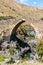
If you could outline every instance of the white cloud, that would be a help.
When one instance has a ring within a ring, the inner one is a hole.
[[[36,5],[37,3],[38,2],[34,2],[32,3]]]
[[[29,0],[20,0],[21,3],[25,3]]]

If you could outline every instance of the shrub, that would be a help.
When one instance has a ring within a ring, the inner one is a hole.
[[[0,20],[5,20],[14,18],[11,16],[0,16]]]
[[[0,56],[0,62],[2,62],[7,58],[9,57],[5,56]]]
[[[40,19],[43,20],[43,18]]]
[[[25,54],[25,55],[22,59],[22,61],[29,60],[30,58],[30,53],[29,53]]]
[[[9,49],[10,55],[14,55],[15,50],[13,49],[15,48],[11,48]]]
[[[40,56],[42,59],[43,53],[43,41],[41,40],[40,42],[39,40],[36,46],[36,50],[39,57]]]

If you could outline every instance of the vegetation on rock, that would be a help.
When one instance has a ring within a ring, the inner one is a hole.
[[[41,59],[43,55],[43,40],[39,40],[36,46],[36,50],[39,57],[40,55]]]

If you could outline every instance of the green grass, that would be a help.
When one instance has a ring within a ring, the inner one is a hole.
[[[25,55],[23,59],[22,57],[22,62],[23,62],[30,59],[30,54],[29,53]]]
[[[0,20],[2,20],[13,19],[13,17],[11,16],[0,16]]]
[[[7,58],[9,57],[5,56],[0,56],[0,62],[2,62]]]

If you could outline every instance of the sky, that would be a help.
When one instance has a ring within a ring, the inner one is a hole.
[[[15,0],[18,2],[22,4],[31,5],[29,6],[34,6],[43,7],[43,0]]]

